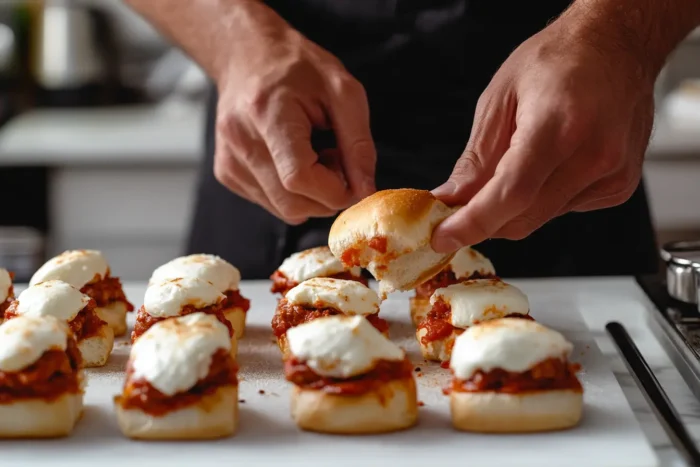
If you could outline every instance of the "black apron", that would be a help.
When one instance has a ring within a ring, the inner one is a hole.
[[[275,0],[266,2],[302,33],[340,58],[351,73],[365,85],[370,105],[372,132],[378,152],[377,189],[409,187],[431,189],[445,182],[468,140],[477,99],[497,69],[515,47],[542,28],[566,8],[567,1],[522,2],[483,0]],[[484,241],[477,248],[493,260],[499,274],[505,277],[537,277],[583,275],[623,275],[656,272],[657,264],[656,245],[643,185],[639,186],[630,200],[621,206],[587,213],[572,213],[553,220],[522,241],[496,239]],[[198,186],[196,204],[188,246],[188,253],[206,252],[220,255],[237,266],[245,279],[266,279],[289,253],[324,244],[333,218],[313,219],[300,226],[287,226],[261,208],[228,191],[213,177],[214,129],[216,94],[212,92],[206,130],[205,155]],[[313,140],[318,149],[331,143],[322,136]]]

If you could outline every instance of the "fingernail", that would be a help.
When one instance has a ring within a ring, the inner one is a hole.
[[[455,238],[450,236],[439,236],[433,240],[432,244],[433,250],[439,253],[450,253],[457,250],[462,247],[462,242]]]
[[[448,180],[448,181],[433,190],[432,189],[432,194],[437,197],[444,196],[448,196],[454,194],[457,190],[457,186],[453,181]]]

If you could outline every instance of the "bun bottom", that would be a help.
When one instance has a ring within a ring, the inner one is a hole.
[[[583,392],[571,390],[552,390],[515,394],[509,394],[490,392],[462,392],[452,391],[450,397],[452,423],[456,430],[486,433],[521,433],[560,430],[575,426],[580,421],[583,405]]]
[[[426,318],[429,312],[432,308],[430,304],[430,300],[425,298],[419,297],[412,297],[409,299],[410,307],[410,314],[412,321],[415,326],[419,325],[421,321]]]
[[[78,347],[81,353],[85,367],[97,367],[105,365],[113,348],[114,340],[114,335],[113,331],[109,326],[105,324],[100,329],[97,335],[78,341]]]
[[[152,440],[179,440],[212,439],[230,436],[234,434],[238,425],[238,386],[222,386],[213,394],[204,396],[197,404],[169,412],[162,416],[154,416],[135,408],[125,409],[117,401],[115,405],[118,425],[125,436],[133,439]]]
[[[397,290],[408,291],[429,280],[445,268],[454,256],[454,252],[447,255],[436,253],[429,243],[407,253],[400,254],[395,260],[391,261],[382,272],[377,268],[381,265],[371,261],[366,267],[379,282],[379,291],[381,299],[386,299],[388,294]]]
[[[291,355],[291,353],[286,335],[286,334],[283,335],[277,338],[277,343],[280,350],[281,351],[283,360],[284,360],[288,359]]]
[[[411,427],[416,423],[418,414],[416,386],[413,378],[386,382],[379,390],[360,395],[346,396],[326,393],[321,390],[311,390],[294,386],[291,398],[291,416],[298,426],[305,430],[324,433],[341,434],[365,434],[382,433],[403,430]]]
[[[226,309],[223,313],[226,319],[228,319],[232,326],[233,327],[236,339],[240,339],[245,335],[246,312],[242,308],[236,307]]]
[[[114,336],[121,336],[126,334],[127,328],[126,319],[127,311],[127,307],[125,303],[120,301],[116,301],[105,307],[96,307],[95,310],[98,317],[107,323],[112,330],[113,330]]]
[[[453,347],[456,339],[461,333],[453,330],[452,333],[444,338],[432,341],[425,344],[422,341],[422,337],[427,334],[427,330],[422,328],[417,330],[416,335],[420,348],[422,354],[425,359],[433,361],[445,362],[450,360]]]
[[[67,393],[52,401],[48,401],[41,399],[27,399],[7,404],[0,404],[0,438],[49,438],[66,436],[70,434],[83,413],[83,393],[74,394]]]

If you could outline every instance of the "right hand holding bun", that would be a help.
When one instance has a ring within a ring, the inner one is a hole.
[[[217,180],[240,196],[260,205],[279,218],[291,224],[298,224],[310,217],[330,216],[361,198],[374,192],[374,179],[376,155],[369,127],[369,111],[364,87],[349,74],[338,59],[294,30],[272,10],[257,2],[249,2],[240,7],[236,28],[231,34],[236,40],[228,44],[219,44],[231,49],[230,60],[219,67],[220,73],[216,77],[219,93],[214,170]],[[334,130],[339,151],[333,151],[337,160],[321,162],[312,147],[310,137],[313,128]]]

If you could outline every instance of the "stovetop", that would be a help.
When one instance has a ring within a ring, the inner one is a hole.
[[[670,357],[697,398],[700,398],[700,312],[697,305],[682,302],[671,297],[668,292],[665,280],[661,277],[655,275],[638,277],[637,281],[654,306],[651,312],[649,322],[651,328],[655,335]]]

